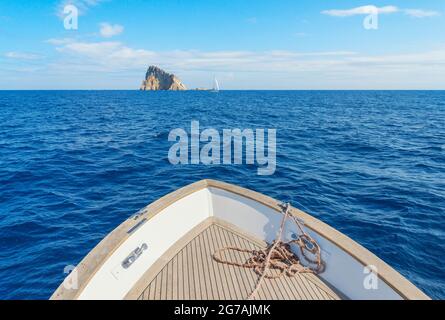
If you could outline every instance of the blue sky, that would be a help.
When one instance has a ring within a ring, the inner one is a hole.
[[[0,89],[134,89],[139,87],[148,65],[155,64],[178,75],[189,88],[211,86],[213,77],[217,77],[223,89],[445,89],[445,0],[366,1],[244,0],[209,1],[187,0],[66,0],[14,1],[0,0]],[[65,30],[63,8],[68,4],[74,4],[79,9],[78,30]],[[364,29],[363,21],[371,12],[378,12],[378,29]]]

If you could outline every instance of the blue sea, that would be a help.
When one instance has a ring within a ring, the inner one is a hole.
[[[66,265],[75,265],[106,235],[129,216],[156,199],[180,187],[204,178],[213,178],[247,187],[284,201],[289,201],[349,236],[379,256],[433,298],[445,299],[445,273],[443,268],[445,253],[445,91],[223,91],[217,94],[205,92],[74,91],[1,91],[0,96],[0,299],[47,299],[66,276],[63,272]],[[256,167],[251,165],[171,165],[168,159],[170,129],[181,128],[190,131],[191,120],[198,120],[202,128],[228,129],[235,128],[277,128],[277,169],[273,176],[258,176]]]

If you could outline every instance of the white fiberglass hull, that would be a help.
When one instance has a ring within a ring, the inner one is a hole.
[[[65,280],[53,295],[51,299],[130,299],[139,298],[142,282],[156,265],[160,265],[167,258],[167,253],[185,241],[190,232],[207,221],[219,221],[235,227],[251,237],[270,243],[275,239],[282,217],[279,207],[279,202],[267,196],[236,186],[212,180],[204,180],[178,190],[158,200],[124,222],[97,245]],[[293,207],[290,213],[304,221],[307,231],[320,245],[323,259],[326,264],[326,270],[318,276],[337,292],[342,298],[355,299],[429,299],[426,295],[393,269],[373,254],[346,236],[311,216]],[[293,224],[286,222],[283,235],[285,240],[299,233]],[[368,274],[370,270],[377,270],[375,274]],[[138,258],[128,260],[132,254]],[[377,286],[371,282],[377,278]]]

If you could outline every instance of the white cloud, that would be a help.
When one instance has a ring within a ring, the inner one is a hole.
[[[152,51],[141,49],[134,49],[126,46],[119,42],[113,42],[72,42],[56,48],[57,51],[63,54],[62,59],[64,58],[73,61],[69,58],[75,57],[76,62],[80,65],[88,66],[90,68],[102,71],[117,70],[127,70],[140,68],[156,58],[156,54]],[[64,62],[69,65],[70,61]]]
[[[349,9],[334,9],[322,11],[321,13],[331,16],[340,17],[348,17],[358,15],[366,15],[378,13],[379,14],[389,14],[401,12],[405,13],[407,15],[418,18],[423,18],[428,17],[439,16],[440,14],[439,12],[431,10],[417,9],[401,9],[395,6],[391,6],[377,7],[373,5],[367,5]]]
[[[5,57],[10,59],[25,60],[34,60],[39,59],[42,57],[39,55],[31,53],[23,52],[9,51],[11,52],[6,52],[4,55]]]
[[[121,44],[118,42],[95,42],[91,43],[85,42],[73,42],[65,45],[62,47],[56,49],[60,52],[67,53],[78,54],[90,57],[96,57],[104,56],[121,48]]]
[[[78,8],[78,13],[81,15],[86,13],[89,9],[98,5],[103,2],[108,1],[106,0],[63,0],[58,3],[57,10],[57,15],[62,18],[64,17],[64,7],[68,5],[73,5]]]
[[[266,68],[270,70],[283,71],[287,70],[287,65],[302,65],[312,59],[319,59],[338,58],[356,55],[356,52],[343,51],[305,52],[283,51],[278,50],[261,52],[245,51],[212,51],[180,50],[159,52],[142,49],[134,49],[115,41],[106,41],[102,42],[72,42],[61,45],[56,45],[56,50],[61,53],[65,64],[72,64],[73,60],[79,65],[103,71],[137,70],[151,64],[167,65],[184,70],[210,70],[231,72],[240,70],[253,71]],[[57,44],[58,41],[51,41]]]
[[[395,6],[391,6],[377,7],[373,5],[365,5],[367,6],[362,6],[350,9],[334,9],[322,11],[322,14],[339,17],[346,17],[358,15],[365,15],[378,13],[379,14],[388,14],[398,12],[399,8]]]
[[[404,12],[408,15],[417,18],[423,18],[428,17],[439,16],[440,14],[439,12],[430,10],[416,9],[405,9]]]
[[[109,38],[120,34],[124,31],[124,27],[118,24],[112,25],[108,23],[105,22],[100,24],[100,34],[102,37]]]
[[[73,42],[65,44],[56,48],[64,56],[75,56],[77,61],[84,64],[107,66],[111,70],[117,67],[129,68],[143,66],[150,64],[172,65],[184,70],[218,70],[227,72],[240,71],[267,71],[286,72],[297,71],[301,69],[309,70],[314,67],[321,69],[334,66],[378,66],[386,66],[391,65],[398,66],[402,64],[411,65],[439,65],[445,68],[445,48],[438,49],[430,52],[415,54],[387,55],[379,55],[371,56],[349,51],[337,51],[303,52],[280,50],[264,51],[202,51],[192,50],[154,51],[131,48],[120,42],[110,41],[106,42]],[[74,60],[70,58],[66,60]]]
[[[52,38],[45,41],[45,43],[48,43],[54,45],[62,45],[70,43],[75,42],[75,39],[71,38]]]

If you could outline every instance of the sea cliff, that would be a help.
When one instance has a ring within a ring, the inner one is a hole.
[[[150,66],[147,71],[145,78],[142,83],[140,90],[146,91],[153,90],[170,90],[174,91],[187,90],[186,86],[173,74],[168,73],[156,66]]]

